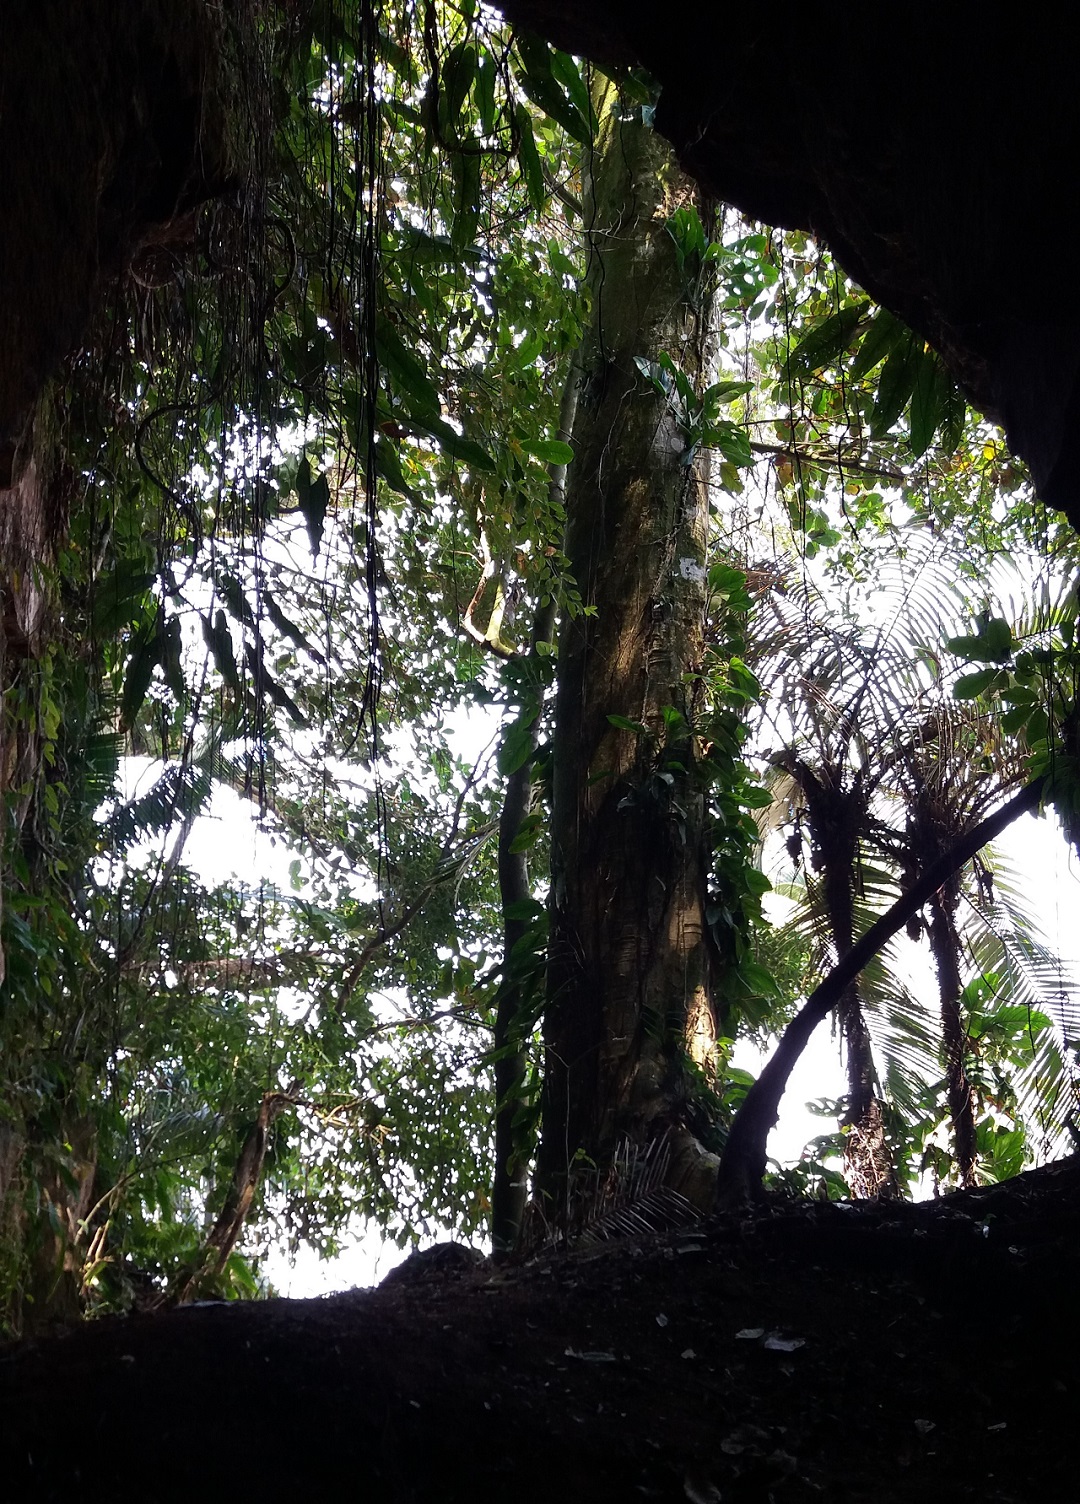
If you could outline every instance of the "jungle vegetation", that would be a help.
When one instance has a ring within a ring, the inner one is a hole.
[[[815,1019],[834,1011],[850,1085],[834,1130],[775,1182],[793,1193],[898,1197],[927,1175],[942,1189],[1007,1176],[1070,1145],[1079,1022],[1062,966],[986,845],[987,821],[1054,801],[1068,829],[1076,808],[1076,542],[926,345],[843,276],[823,248],[704,201],[653,129],[650,79],[582,65],[472,3],[398,0],[375,11],[321,1],[268,14],[246,86],[251,171],[237,193],[205,205],[187,236],[130,265],[50,398],[56,470],[70,496],[70,530],[41,578],[51,608],[49,652],[21,670],[6,715],[21,735],[9,742],[0,1042],[0,1286],[8,1324],[209,1294],[256,1295],[265,1249],[285,1240],[329,1253],[362,1220],[403,1244],[440,1232],[514,1245],[574,1229],[636,1150],[660,1140],[670,1187],[700,1205],[758,1183],[771,1104],[730,1061],[737,1039],[799,1041]],[[291,862],[291,881],[208,884],[184,858],[194,825],[222,787],[237,793]],[[886,913],[863,970],[838,982],[834,967]],[[921,972],[885,941],[903,923],[930,960]],[[121,774],[135,764],[152,771],[130,798]]]

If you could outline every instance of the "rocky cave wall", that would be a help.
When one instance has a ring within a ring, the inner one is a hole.
[[[0,611],[0,795],[8,828],[21,829],[41,751],[34,715],[12,708],[25,700],[33,663],[49,640],[49,598],[40,564],[49,565],[79,483],[63,463],[56,437],[60,416],[45,394],[82,347],[106,285],[150,247],[193,228],[195,206],[229,188],[244,148],[230,119],[229,101],[236,84],[227,75],[228,37],[221,6],[201,0],[22,0],[0,5]]]
[[[128,262],[141,245],[228,184],[231,171],[220,61],[222,29],[212,6],[198,0],[44,0],[41,4],[5,5],[0,14],[0,180],[3,186],[3,216],[0,222],[0,489],[14,487],[31,456],[34,412],[45,383],[78,347],[105,282]]]

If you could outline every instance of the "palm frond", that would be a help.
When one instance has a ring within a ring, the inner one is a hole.
[[[994,992],[982,1009],[978,1028],[1012,1029],[1014,1055],[1020,1055],[1024,1063],[1010,1082],[1019,1118],[1038,1127],[1042,1155],[1061,1151],[1080,1100],[1080,1071],[1077,1067],[1077,1052],[1080,1041],[1080,975],[1075,967],[1052,952],[1038,934],[1033,916],[1010,891],[1007,882],[999,882],[996,903],[980,905],[976,896],[970,897],[965,938],[979,975],[995,979]]]
[[[187,763],[168,764],[146,793],[118,805],[108,816],[104,823],[105,838],[114,851],[123,856],[138,841],[166,833],[179,821],[191,820],[204,809],[212,793],[212,781],[208,772]]]

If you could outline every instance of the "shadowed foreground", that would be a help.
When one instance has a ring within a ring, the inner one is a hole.
[[[205,1306],[85,1326],[66,1337],[0,1349],[0,1497],[15,1500],[306,1499],[331,1488],[340,1499],[410,1501],[589,1501],[639,1498],[678,1501],[1024,1501],[1077,1496],[1071,1442],[1079,1389],[1080,1163],[1071,1160],[1000,1186],[917,1207],[866,1208],[781,1202],[747,1220],[731,1217],[635,1244],[624,1239],[493,1272],[489,1266],[423,1271],[376,1289],[319,1300]]]

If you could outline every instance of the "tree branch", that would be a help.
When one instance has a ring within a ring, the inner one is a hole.
[[[196,1297],[205,1281],[222,1273],[241,1233],[260,1181],[271,1129],[282,1112],[296,1104],[297,1082],[293,1082],[287,1092],[268,1092],[264,1094],[257,1114],[246,1135],[238,1156],[224,1206],[207,1238],[201,1258],[168,1295],[168,1304],[183,1304]]]
[[[750,441],[751,452],[777,459],[829,469],[866,475],[900,484],[909,479],[900,469],[870,465],[855,457],[849,459],[840,455],[821,454],[789,445],[775,445],[757,441]]]
[[[364,970],[373,956],[406,928],[421,910],[433,892],[444,883],[458,876],[462,867],[497,827],[498,822],[492,821],[468,837],[468,849],[459,853],[445,853],[436,872],[419,890],[412,900],[403,907],[396,919],[379,927],[365,943],[357,959],[346,974],[338,990],[336,1005],[338,1013],[344,1012]],[[304,1018],[305,1023],[311,1011],[310,1007]]]

